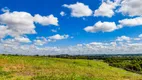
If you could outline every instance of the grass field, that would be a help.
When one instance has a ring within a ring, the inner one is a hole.
[[[25,56],[6,56],[0,55],[0,80],[142,80],[142,75],[126,71],[122,69],[112,67],[102,61],[93,60],[71,59],[49,58],[47,57]]]

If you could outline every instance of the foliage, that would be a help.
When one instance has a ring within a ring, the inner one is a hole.
[[[109,63],[109,65],[117,67],[122,68],[126,70],[138,73],[140,73],[141,75],[142,71],[142,57],[132,57],[134,58],[130,57],[110,57],[112,58],[107,58],[103,60],[108,63]]]

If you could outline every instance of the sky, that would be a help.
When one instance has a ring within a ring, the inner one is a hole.
[[[0,0],[0,53],[8,54],[10,53],[14,54],[33,55],[40,54],[38,55],[69,54],[73,55],[76,54],[127,54],[142,53],[142,14],[142,2],[139,0],[82,0],[21,0]]]

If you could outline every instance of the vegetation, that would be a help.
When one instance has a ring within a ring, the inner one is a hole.
[[[41,56],[20,56],[4,55],[0,55],[0,80],[142,80],[142,75],[126,71],[122,69],[109,66],[108,64],[100,60],[96,60],[78,59],[66,59],[56,58],[52,58]]]
[[[109,63],[110,67],[111,66],[122,68],[129,71],[135,72],[141,74],[142,74],[142,57],[110,57],[112,58],[107,58],[103,60],[108,63]]]
[[[84,59],[95,60],[93,59],[98,60],[104,60],[102,61],[106,62],[111,66],[121,68],[126,70],[129,71],[137,73],[142,74],[142,54],[109,54],[105,55],[107,54],[89,55],[72,55],[74,56],[69,55],[65,54],[67,55],[53,55],[48,57],[52,57],[61,58],[76,59]]]

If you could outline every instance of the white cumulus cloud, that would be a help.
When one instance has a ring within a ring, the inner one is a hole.
[[[9,35],[14,36],[16,36],[24,34],[34,34],[37,32],[33,29],[35,29],[35,26],[33,22],[33,18],[31,14],[26,12],[19,12],[15,11],[10,13],[9,12],[3,13],[5,14],[0,14],[0,22],[1,24],[5,24],[8,28],[7,28],[9,31]]]
[[[127,19],[119,20],[120,25],[123,26],[134,27],[132,26],[136,27],[134,26],[138,26],[142,25],[142,17],[135,17],[137,18]]]
[[[132,39],[130,37],[124,36],[120,36],[122,37],[117,37],[116,41],[126,41],[128,42]]]
[[[64,11],[61,11],[60,14],[61,16],[65,16],[66,15]]]
[[[76,4],[69,4],[71,5],[64,4],[63,6],[67,8],[71,9],[71,16],[75,17],[79,17],[90,16],[92,15],[92,11],[89,7],[89,6],[84,4],[84,3],[77,2]]]
[[[0,38],[2,38],[8,35],[12,36],[13,37],[21,36],[27,34],[36,34],[35,28],[37,27],[34,24],[34,22],[44,25],[56,25],[57,27],[58,23],[58,19],[51,14],[52,15],[46,16],[42,16],[38,14],[37,14],[34,16],[33,17],[30,13],[26,12],[21,12],[16,11],[12,12],[6,12],[2,14],[0,14],[0,31],[1,35],[0,33]]]
[[[142,38],[142,34],[141,34],[137,37]]]
[[[95,9],[94,16],[101,16],[112,17],[114,15],[114,11],[113,11],[116,7],[118,5],[118,1],[113,2],[109,0],[105,1],[103,1],[99,8],[96,10]]]
[[[4,38],[9,32],[9,30],[7,28],[9,27],[2,25],[0,25],[0,39]]]
[[[83,29],[87,32],[93,32],[91,33],[100,31],[105,32],[111,32],[117,29],[117,27],[115,23],[113,22],[104,22],[98,21],[97,23],[92,26],[88,26],[85,28]]]
[[[58,26],[58,18],[57,18],[52,15],[46,16],[42,16],[38,14],[37,13],[34,17],[34,21],[44,26],[49,25],[53,25]]]
[[[31,42],[29,38],[25,37],[20,37],[22,36],[18,37],[15,37],[15,40],[22,43],[27,43]]]
[[[142,16],[142,7],[141,9],[142,5],[142,1],[140,0],[122,0],[121,4],[120,5],[120,9],[117,11],[120,12],[125,15],[134,16]]]
[[[48,37],[50,40],[59,40],[66,39],[70,36],[68,35],[61,35],[58,34]]]

